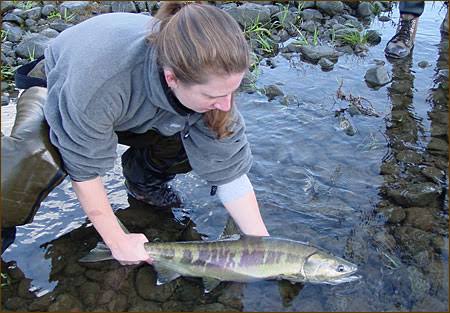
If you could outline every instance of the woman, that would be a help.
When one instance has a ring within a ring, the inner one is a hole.
[[[66,171],[71,178],[73,187],[83,209],[117,260],[124,264],[133,264],[149,260],[143,246],[147,239],[143,234],[125,234],[115,218],[100,176],[113,167],[118,142],[131,146],[121,158],[128,192],[138,199],[157,206],[171,206],[179,202],[179,197],[166,183],[177,174],[192,170],[213,186],[225,207],[244,233],[251,235],[267,236],[268,232],[262,220],[253,189],[246,175],[250,168],[252,159],[243,121],[233,102],[233,96],[249,66],[248,48],[240,28],[231,16],[214,6],[165,2],[155,17],[124,13],[105,14],[90,19],[62,32],[45,51],[45,70],[47,78],[48,98],[44,108],[45,118],[50,128],[50,140],[60,153]]]

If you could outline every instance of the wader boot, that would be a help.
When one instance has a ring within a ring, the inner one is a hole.
[[[401,14],[399,22],[397,28],[396,33],[390,40],[387,44],[385,50],[384,50],[387,57],[396,58],[396,59],[403,58],[409,55],[413,49],[414,43],[419,17],[409,14]]]
[[[128,194],[134,198],[156,207],[162,208],[179,207],[182,202],[181,196],[168,183],[177,174],[191,172],[191,167],[188,161],[179,133],[172,136],[163,136],[155,131],[151,130],[144,134],[122,133],[118,133],[119,143],[132,146],[122,155],[122,162],[123,172],[125,179],[125,184]]]
[[[1,185],[2,217],[2,236],[5,230],[5,239],[2,243],[2,253],[7,247],[8,234],[13,234],[15,226],[26,224],[31,222],[41,203],[50,192],[54,188],[64,180],[66,174],[62,169],[62,165],[59,153],[49,140],[49,129],[44,117],[43,108],[47,98],[47,89],[42,87],[32,87],[23,92],[17,103],[17,112],[14,124],[10,136],[1,136]]]

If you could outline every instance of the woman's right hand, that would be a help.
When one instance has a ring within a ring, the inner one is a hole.
[[[138,264],[142,262],[146,262],[151,264],[153,260],[149,256],[145,249],[144,244],[149,241],[144,234],[138,233],[132,233],[128,234],[123,234],[119,239],[109,246],[111,250],[113,257],[117,260],[123,265],[129,265]]]

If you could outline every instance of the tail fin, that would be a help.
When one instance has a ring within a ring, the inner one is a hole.
[[[79,258],[79,262],[95,262],[114,259],[110,250],[106,245],[105,243],[101,242],[99,242],[96,247],[91,250],[88,254],[80,259]]]
[[[91,250],[88,254],[80,259],[79,258],[79,262],[95,262],[114,259],[110,250],[105,243],[101,242],[99,242],[96,247]],[[129,234],[129,232],[127,228],[123,225],[121,221],[117,218],[117,220],[119,224],[123,231],[127,234]]]

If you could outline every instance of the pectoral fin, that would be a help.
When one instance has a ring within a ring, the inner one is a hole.
[[[203,278],[203,281],[205,293],[209,293],[210,292],[220,284],[221,282],[220,280],[213,278]]]
[[[152,265],[154,266],[156,273],[157,271],[157,285],[161,285],[169,282],[179,277],[181,275],[180,274],[164,267],[160,265],[154,264]]]

